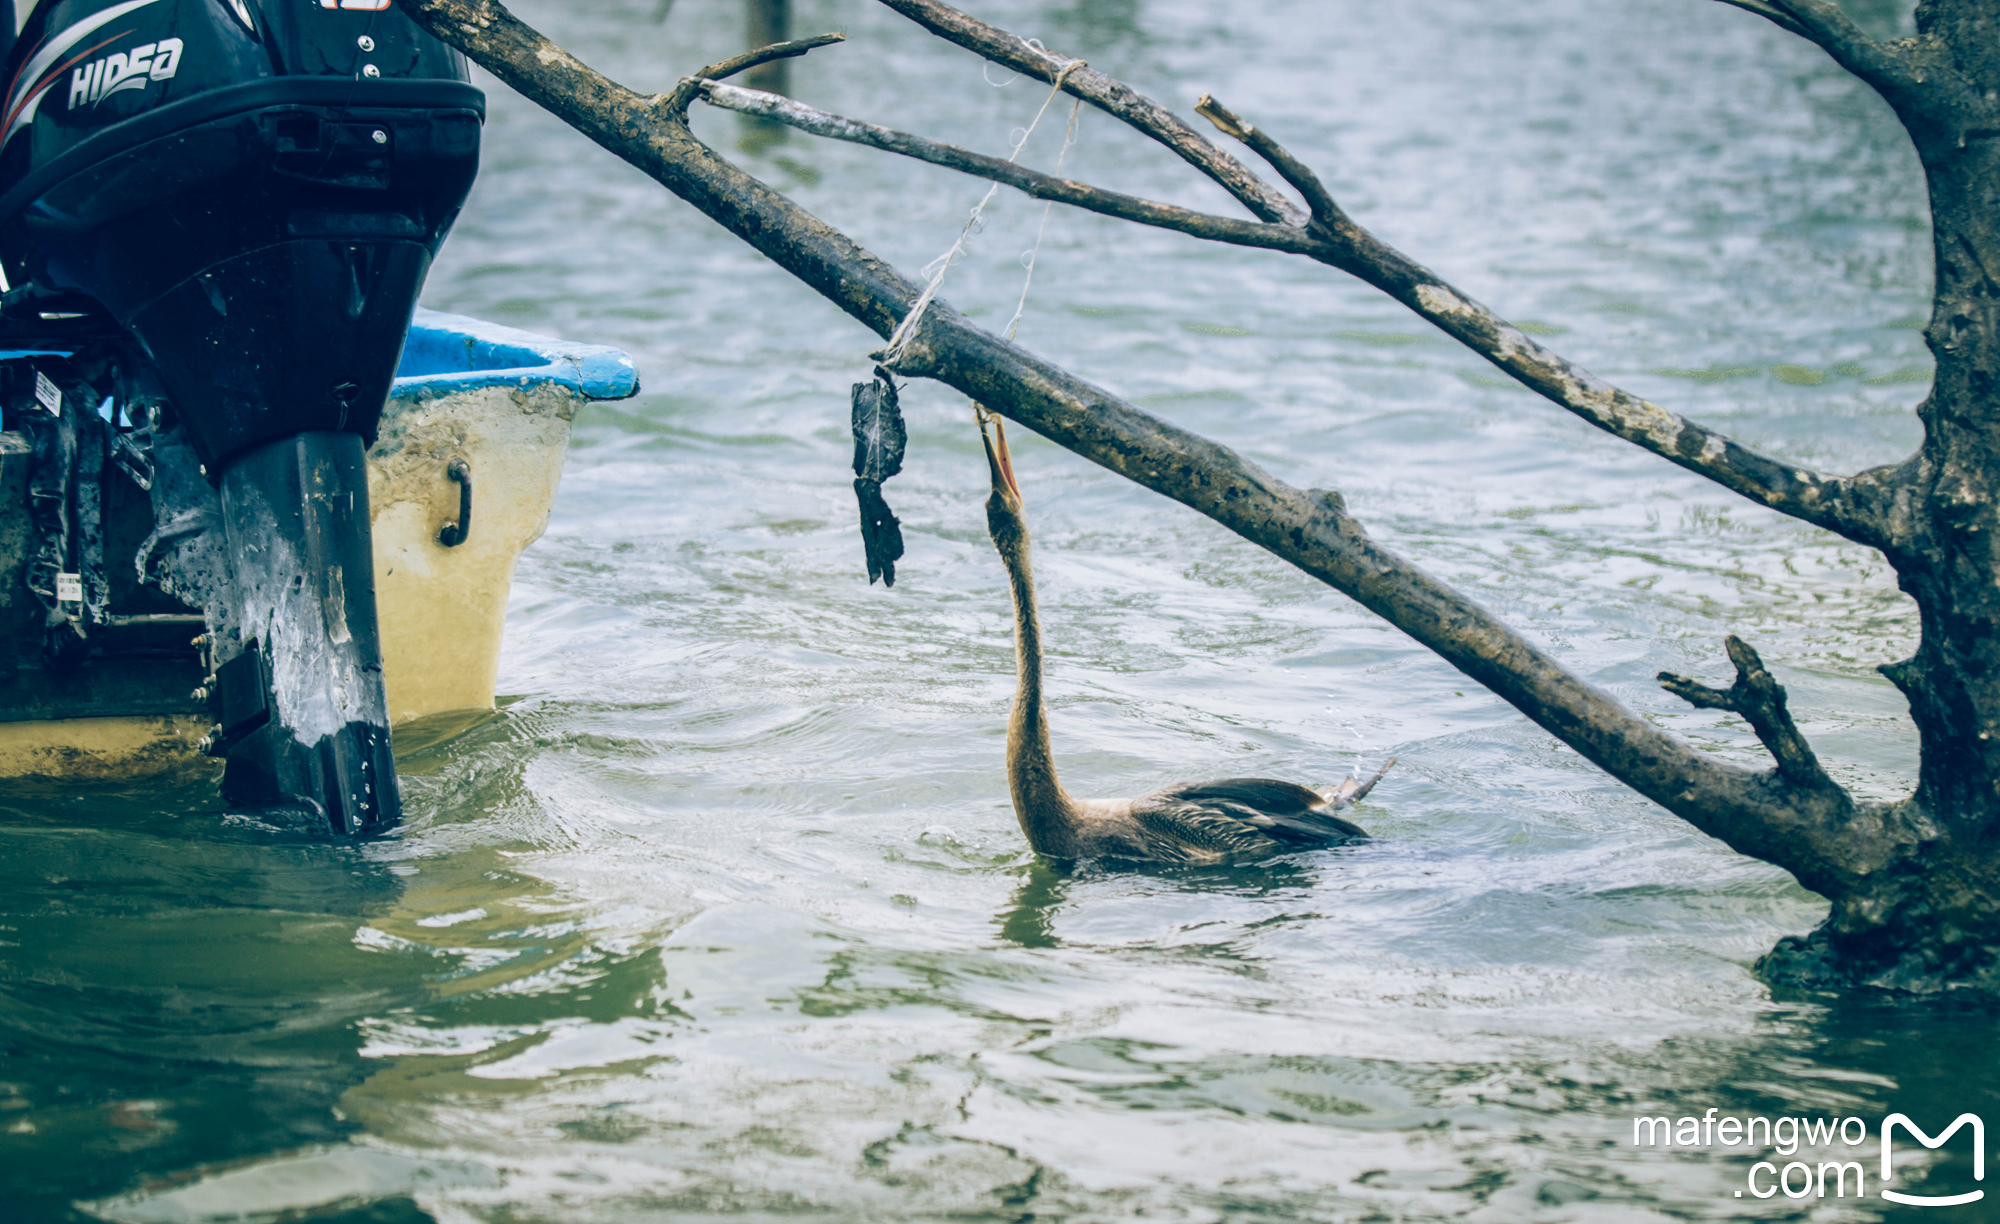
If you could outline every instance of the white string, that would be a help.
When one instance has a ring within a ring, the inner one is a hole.
[[[892,334],[881,364],[891,369],[896,367],[939,289],[951,265],[965,250],[966,244],[981,222],[983,212],[1001,185],[995,181],[989,188],[978,204],[973,207],[963,228],[950,248],[922,270],[932,274],[923,292]],[[1056,76],[1052,90],[1031,122],[1013,144],[1008,161],[1015,162],[1049,107],[1060,93],[1068,75],[1086,62],[1080,59],[1067,61]],[[1065,153],[1069,145],[1066,136]],[[1075,119],[1073,109],[1072,132]]]
[[[1023,285],[1016,309],[1006,328],[1006,340],[1013,341],[1024,312],[1046,226],[1053,204],[1051,200],[1045,202],[1044,213],[1039,223],[1034,245],[1027,255]],[[1055,174],[1059,177],[1068,152],[1074,146],[1082,99],[1078,99],[1073,107],[1064,139],[1055,167]]]

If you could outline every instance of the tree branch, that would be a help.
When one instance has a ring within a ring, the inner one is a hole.
[[[1195,110],[1225,134],[1243,142],[1255,151],[1289,184],[1298,191],[1309,207],[1313,220],[1324,226],[1335,226],[1348,219],[1315,173],[1276,141],[1223,106],[1210,95],[1205,93],[1198,99]]]
[[[1719,0],[1720,3],[1736,7],[1763,17],[1790,33],[1810,41],[1816,41],[1811,33],[1786,12],[1763,0]]]
[[[1826,476],[1768,458],[1716,432],[1618,388],[1543,347],[1490,310],[1354,222],[1329,199],[1324,201],[1325,219],[1315,218],[1314,232],[1325,237],[1325,246],[1310,255],[1382,290],[1527,387],[1597,427],[1712,480],[1752,500],[1878,548],[1890,543],[1890,520],[1884,508],[1894,496],[1894,477],[1888,468],[1853,479]],[[1228,134],[1240,130],[1275,165],[1297,166],[1296,160],[1270,137],[1249,125],[1206,95],[1203,113]]]
[[[1338,254],[1324,260],[1383,290],[1533,391],[1598,428],[1709,479],[1757,503],[1874,547],[1891,544],[1891,523],[1885,510],[1894,493],[1892,476],[1885,471],[1854,478],[1833,477],[1763,455],[1718,432],[1617,387],[1535,342],[1518,328],[1351,221],[1338,227]]]
[[[1616,777],[1744,853],[1784,866],[1809,887],[1833,893],[1845,880],[1817,848],[1853,808],[1844,794],[1774,785],[1770,777],[1706,757],[1567,670],[1474,602],[1370,539],[1335,492],[1293,489],[1224,447],[1161,420],[981,329],[939,300],[925,316],[903,360],[903,373],[937,379],[1087,459],[1193,508],[1352,597],[1435,652]],[[496,0],[403,0],[403,11],[505,81],[666,186],[885,338],[915,303],[920,288],[840,233],[717,155],[675,117],[595,73],[509,14]]]
[[[1769,6],[1778,9],[1800,27],[1806,37],[1824,49],[1848,70],[1873,82],[1879,79],[1893,80],[1896,84],[1911,84],[1909,64],[1893,49],[1869,37],[1831,0],[1764,0]]]
[[[1872,86],[1894,108],[1921,149],[1961,147],[1968,129],[1990,121],[1999,110],[1989,95],[1983,105],[1976,101],[1981,91],[1973,88],[1940,47],[1910,40],[1884,44],[1870,37],[1831,0],[1718,0],[1723,3],[1766,18],[1782,28],[1819,46],[1840,66]],[[1967,122],[1968,110],[1978,117]]]
[[[1788,782],[1801,789],[1838,791],[1837,784],[1825,773],[1809,743],[1799,731],[1788,710],[1786,692],[1764,666],[1757,651],[1732,634],[1725,639],[1728,654],[1737,671],[1737,679],[1729,690],[1712,689],[1688,678],[1663,671],[1657,677],[1661,687],[1700,708],[1727,710],[1742,715],[1776,761],[1778,773]]]
[[[801,56],[818,47],[846,41],[845,33],[834,32],[770,45],[744,53],[705,67],[681,81],[659,103],[678,115],[684,115],[698,88],[706,82],[722,80],[765,63],[781,59]]]
[[[801,56],[812,50],[823,46],[846,41],[846,34],[839,32],[830,32],[823,34],[782,42],[746,52],[703,68],[693,75],[701,80],[722,80],[762,64],[781,59]]]
[[[881,126],[825,112],[783,96],[726,84],[701,82],[701,96],[710,104],[740,113],[772,119],[817,136],[860,144],[1001,183],[1038,199],[1060,202],[1108,216],[1242,246],[1310,254],[1319,243],[1305,229],[1217,216],[1113,192],[1039,172],[1013,162]]]
[[[1225,189],[1262,221],[1302,227],[1308,218],[1300,209],[1223,150],[1217,147],[1167,109],[1115,79],[1081,65],[1068,73],[1063,83],[1064,91],[1089,102],[1163,145]],[[884,5],[914,21],[937,36],[1003,66],[1051,84],[1070,60],[1042,50],[1015,36],[934,0],[880,0]]]

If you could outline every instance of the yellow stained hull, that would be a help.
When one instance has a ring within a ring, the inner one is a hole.
[[[59,778],[68,781],[95,782],[206,776],[219,771],[221,764],[199,754],[195,746],[209,728],[206,719],[188,715],[86,718],[0,723],[0,777]]]
[[[562,386],[516,391],[488,388],[450,395],[387,416],[368,461],[378,615],[382,638],[388,706],[392,725],[447,711],[488,709],[493,703],[508,595],[517,559],[543,533],[554,498],[578,397]],[[457,517],[459,486],[444,475],[455,456],[470,461],[475,491],[471,530],[463,543],[449,549],[439,542],[439,530]]]

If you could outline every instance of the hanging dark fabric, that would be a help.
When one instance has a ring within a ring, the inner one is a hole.
[[[874,381],[852,386],[852,430],[855,442],[853,465],[867,567],[871,584],[879,577],[887,587],[895,584],[895,562],[905,554],[899,523],[882,498],[881,485],[900,471],[906,444],[906,432],[893,382],[879,369]]]

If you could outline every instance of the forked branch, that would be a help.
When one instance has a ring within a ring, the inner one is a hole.
[[[817,48],[846,40],[846,34],[835,32],[764,46],[704,67],[691,76],[683,79],[663,98],[661,104],[677,115],[684,115],[696,92],[704,83],[723,80],[760,65],[781,59],[801,56]]]
[[[1048,175],[1013,162],[889,128],[825,112],[784,96],[705,80],[699,84],[701,98],[717,107],[777,121],[816,136],[859,144],[1002,183],[1037,199],[1060,202],[1104,215],[1230,244],[1310,254],[1320,243],[1307,229],[1217,216],[1097,188],[1076,181]]]
[[[1726,638],[1726,650],[1738,673],[1735,683],[1727,690],[1713,688],[1664,670],[1657,677],[1661,687],[1700,708],[1727,710],[1743,717],[1775,759],[1779,774],[1794,786],[1809,789],[1839,790],[1820,764],[1808,741],[1799,731],[1789,711],[1786,692],[1766,668],[1756,650],[1732,634]]]
[[[1262,157],[1289,184],[1298,191],[1309,207],[1313,220],[1323,226],[1336,226],[1349,221],[1316,174],[1275,140],[1216,101],[1211,95],[1205,93],[1197,100],[1196,111],[1227,135],[1245,143]]]
[[[1063,78],[1063,89],[1124,122],[1175,153],[1238,199],[1260,220],[1302,227],[1308,218],[1297,206],[1166,108],[1111,77],[1084,66],[1070,70]],[[907,17],[934,34],[998,64],[1053,85],[1071,61],[934,0],[880,0],[887,7]]]

